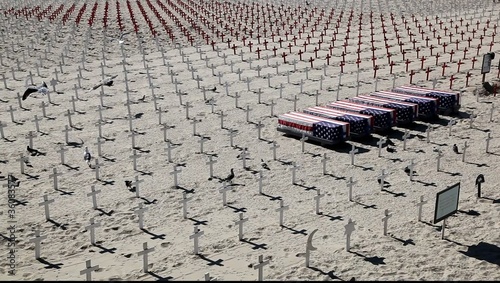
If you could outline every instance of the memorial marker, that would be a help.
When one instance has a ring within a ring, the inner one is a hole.
[[[148,255],[149,253],[154,251],[155,248],[148,248],[147,242],[144,242],[143,245],[143,250],[139,252],[138,253],[139,256],[143,255],[143,271],[144,273],[148,273]]]
[[[34,243],[35,245],[35,259],[37,259],[37,260],[41,258],[40,253],[40,251],[41,241],[45,240],[47,237],[47,235],[41,236],[40,235],[40,231],[38,227],[35,231],[35,237],[29,240],[29,241]]]
[[[289,206],[284,206],[284,202],[281,198],[280,200],[280,207],[275,210],[277,212],[279,212],[279,221],[280,227],[281,227],[285,226],[283,225],[284,215],[284,211],[288,210],[289,208]]]
[[[441,233],[442,231],[441,239],[444,239],[445,228],[447,216],[448,217],[453,214],[458,210],[458,206],[460,189],[460,182],[459,182],[441,191],[436,194],[436,201],[435,206],[434,219],[433,224],[436,224],[442,220],[443,221],[442,228]]]
[[[310,258],[311,252],[317,250],[317,248],[312,245],[312,242],[314,234],[318,231],[318,229],[314,229],[309,235],[306,246],[305,261],[306,268],[310,266]]]
[[[46,193],[43,197],[44,201],[40,203],[39,202],[39,206],[44,206],[45,216],[46,221],[50,220],[49,205],[49,204],[54,202],[54,199],[50,200],[49,201],[48,196]]]
[[[244,212],[240,212],[239,215],[239,219],[235,221],[234,220],[235,225],[238,225],[238,235],[239,241],[242,241],[243,239],[243,224],[248,221],[248,218],[244,218],[243,213]]]
[[[187,213],[188,215],[187,208],[187,204],[191,199],[192,201],[192,197],[187,197],[187,193],[185,192],[183,192],[183,196],[181,201],[179,201],[183,206],[182,210],[183,212],[183,219],[187,219]]]
[[[194,240],[194,254],[197,255],[199,254],[199,236],[200,238],[203,234],[204,236],[204,231],[200,231],[198,226],[194,226],[194,232],[193,234],[189,236],[189,238]]]
[[[420,202],[417,203],[418,211],[418,222],[421,222],[421,218],[422,214],[423,205],[427,203],[429,201],[424,201],[424,196],[422,196],[424,195],[420,196]]]
[[[90,230],[90,239],[91,245],[95,245],[96,244],[95,237],[95,229],[96,227],[100,227],[100,223],[96,223],[94,222],[94,218],[91,218],[90,221],[90,225],[86,226],[85,228],[86,230]]]
[[[263,255],[259,255],[259,263],[253,266],[254,269],[258,269],[258,281],[263,281],[263,268],[264,266],[269,264],[269,260],[264,261],[263,259]]]
[[[388,220],[391,216],[392,218],[392,214],[390,214],[388,209],[387,208],[384,212],[385,217],[382,220],[383,224],[384,222],[384,226],[383,235],[386,236],[387,234],[387,226]]]
[[[147,207],[143,207],[143,203],[139,203],[138,209],[133,212],[138,215],[139,228],[142,229],[143,229],[144,225],[143,224],[144,213],[149,210],[148,209]]]
[[[315,212],[318,215],[322,214],[320,212],[320,199],[325,196],[325,194],[321,194],[320,191],[320,189],[317,189],[317,194],[314,198],[314,199],[316,203]]]
[[[92,281],[91,276],[91,272],[93,271],[97,271],[99,269],[99,265],[93,266],[92,268],[91,264],[91,260],[87,260],[86,263],[86,268],[80,271],[80,275],[86,274],[86,281]]]

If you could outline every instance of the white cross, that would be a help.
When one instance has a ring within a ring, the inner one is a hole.
[[[314,199],[316,202],[316,214],[319,215],[320,213],[320,199],[325,196],[325,194],[321,194],[320,191],[320,189],[317,190],[317,194],[314,198]]]
[[[272,144],[271,149],[273,152],[273,160],[274,160],[278,159],[276,157],[276,149],[280,147],[276,142],[277,141],[273,141]]]
[[[196,124],[202,121],[195,119],[194,119],[189,123],[193,125],[193,136],[196,136]]]
[[[62,175],[62,173],[60,172],[58,173],[56,168],[54,166],[53,171],[53,173],[49,175],[49,178],[53,178],[53,185],[55,190],[59,189],[58,188],[58,186],[57,177]]]
[[[17,123],[15,122],[14,113],[17,109],[13,108],[13,106],[11,105],[9,105],[9,110],[6,111],[9,112],[10,112],[11,120],[13,123]]]
[[[137,163],[136,165],[137,158],[141,157],[141,156],[139,153],[138,155],[135,149],[133,151],[133,155],[129,156],[130,159],[133,159],[133,169],[136,170],[137,170]]]
[[[203,146],[204,142],[208,141],[207,140],[205,136],[201,135],[199,140],[198,143],[200,143],[200,153],[201,153],[205,152],[203,150]]]
[[[491,139],[494,139],[491,137],[491,133],[488,132],[486,140],[486,153],[489,153],[489,143]]]
[[[493,103],[491,104],[492,106],[490,110],[490,116],[489,121],[492,122],[493,120],[494,109],[496,108]]]
[[[430,141],[430,133],[432,130],[431,126],[429,125],[428,124],[426,131],[425,130],[426,134],[426,142],[429,143]]]
[[[187,208],[187,203],[193,198],[191,197],[187,198],[187,193],[185,192],[183,192],[183,197],[181,201],[179,201],[183,206],[183,219],[187,219],[187,213],[188,215]]]
[[[278,87],[278,88],[280,92],[280,98],[282,98],[282,92],[284,88],[284,87],[283,83],[280,83],[280,87]]]
[[[33,148],[33,138],[38,136],[37,135],[36,133],[33,133],[33,131],[29,131],[28,136],[27,134],[26,139],[29,139],[29,144],[30,148]]]
[[[392,214],[390,214],[388,209],[386,209],[384,213],[385,217],[382,220],[383,223],[384,221],[384,229],[383,233],[385,237],[387,234],[387,226],[388,220],[391,216],[392,218]]]
[[[225,128],[224,127],[223,124],[224,120],[223,120],[225,116],[226,118],[227,114],[223,114],[223,113],[222,109],[219,114],[221,123],[221,129]]]
[[[385,179],[388,175],[389,174],[385,173],[385,169],[382,169],[381,175],[379,175],[380,185],[380,189],[383,190],[385,181]]]
[[[20,156],[21,157],[15,160],[20,162],[21,175],[22,174],[24,174],[24,166],[25,162],[29,161],[28,160],[28,157],[25,157],[24,154],[21,153]]]
[[[239,241],[243,240],[243,224],[248,221],[248,218],[244,218],[243,214],[241,211],[239,214],[239,219],[235,221],[234,221],[236,226],[237,224],[239,228]]]
[[[148,255],[149,253],[154,251],[155,249],[154,247],[148,249],[148,247],[147,242],[144,242],[143,245],[143,250],[139,252],[138,253],[139,256],[143,255],[143,269],[144,273],[148,273]]]
[[[277,208],[275,211],[280,213],[279,217],[280,227],[283,227],[284,211],[289,209],[289,206],[284,206],[284,202],[281,198],[280,203],[280,208]]]
[[[48,199],[48,195],[44,195],[43,197],[44,201],[40,203],[39,202],[39,207],[40,206],[44,205],[45,213],[45,217],[47,221],[50,219],[49,208],[49,204],[54,202],[54,199],[50,200]]]
[[[301,142],[301,148],[302,152],[305,152],[305,141],[309,140],[308,139],[307,135],[306,137],[304,133],[302,133],[302,136],[300,140]]]
[[[233,139],[237,134],[238,136],[238,132],[237,130],[229,129],[228,133],[226,134],[229,135],[230,141],[230,146],[233,147],[234,147],[233,140]]]
[[[254,269],[258,269],[258,281],[263,281],[263,268],[264,266],[269,264],[269,260],[264,261],[263,259],[263,255],[259,255],[259,263],[253,266]]]
[[[186,119],[190,120],[189,119],[189,108],[192,108],[193,107],[190,103],[189,101],[185,103],[184,107],[186,110]]]
[[[31,121],[35,122],[36,132],[40,132],[39,125],[39,121],[41,121],[44,119],[42,118],[38,118],[38,116],[36,115],[34,115],[34,119]]]
[[[217,281],[217,278],[212,278],[212,280],[209,273],[205,273],[205,281]]]
[[[100,223],[96,223],[94,222],[94,218],[91,218],[90,221],[90,225],[86,226],[85,228],[86,230],[90,230],[90,240],[92,245],[94,245],[96,244],[95,237],[95,229],[96,227],[100,227]]]
[[[257,125],[254,126],[257,128],[258,132],[258,139],[261,140],[261,130],[264,126],[265,125],[260,122],[262,121],[259,121]]]
[[[3,129],[8,126],[0,121],[0,134],[2,139],[5,139],[4,133]]]
[[[359,181],[353,181],[353,179],[354,178],[350,177],[348,182],[347,183],[348,188],[349,186],[348,197],[349,201],[352,201],[352,189],[353,185],[354,185]]]
[[[226,206],[227,205],[227,201],[226,196],[227,191],[231,190],[231,186],[230,186],[224,182],[223,185],[223,187],[219,189],[219,191],[222,195],[223,202],[223,206]]]
[[[349,217],[348,223],[343,227],[345,227],[345,231],[344,235],[346,235],[346,251],[350,252],[350,238],[353,231],[355,231],[355,224],[357,223],[350,218]]]
[[[86,269],[84,269],[80,271],[80,275],[86,274],[86,281],[92,281],[91,278],[91,272],[99,269],[99,265],[97,265],[92,267],[91,264],[91,260],[87,260],[86,263]]]
[[[294,103],[294,111],[298,111],[296,109],[297,101],[299,100],[297,96],[298,95],[294,95],[294,98],[292,99]]]
[[[247,168],[246,165],[246,160],[249,155],[248,151],[247,153],[247,148],[244,148],[242,153],[240,155],[242,159],[243,164],[243,168]]]
[[[239,92],[236,92],[234,96],[235,100],[235,108],[239,108],[238,103],[238,98],[242,97],[237,93]],[[247,111],[250,111],[248,109],[248,105],[247,107]],[[247,118],[248,116],[248,112],[247,113]],[[247,121],[248,123],[248,118]]]
[[[259,194],[263,194],[262,192],[263,180],[267,178],[268,177],[263,176],[263,175],[262,171],[259,171],[259,177],[257,178],[259,183]]]
[[[296,164],[295,160],[293,163],[292,161],[292,167],[290,169],[292,172],[292,184],[296,184],[295,183],[296,170],[300,168],[301,166]]]
[[[210,161],[206,162],[206,165],[209,165],[210,177],[211,178],[213,178],[213,164],[217,163],[217,160],[213,160],[213,155],[210,155],[208,156],[209,160]]]
[[[97,209],[97,204],[96,195],[102,191],[100,190],[95,190],[95,186],[93,184],[91,187],[91,192],[89,193],[87,193],[87,197],[91,196],[92,197],[93,209]]]
[[[35,245],[35,257],[36,259],[40,259],[40,249],[41,241],[45,240],[47,237],[47,235],[41,236],[40,235],[40,230],[38,229],[36,230],[35,231],[35,238],[30,239],[29,241],[34,243]]]
[[[98,107],[96,111],[97,112],[99,113],[99,121],[105,122],[104,121],[102,115],[102,111],[104,110],[99,104]]]
[[[349,153],[351,157],[351,165],[354,165],[354,157],[357,152],[358,152],[358,148],[357,150],[354,145],[352,145],[352,149],[353,150],[349,151]]]
[[[455,123],[455,119],[450,119],[450,120],[447,125],[449,129],[449,136],[451,136],[452,132],[452,125],[456,124]]]
[[[262,88],[257,88],[259,89],[255,92],[258,96],[258,104],[261,104],[261,94],[264,92],[260,89]]]
[[[273,101],[275,100],[271,100],[270,104],[269,102],[270,110],[270,117],[274,117],[275,116],[274,113],[274,106],[278,104],[275,102]]]
[[[194,232],[193,234],[189,236],[189,238],[194,240],[194,254],[198,255],[199,253],[199,236],[200,238],[203,234],[204,236],[204,231],[200,231],[198,227],[199,226],[194,226]]]
[[[139,180],[139,178],[136,174],[135,179],[135,181],[131,184],[133,185],[135,189],[136,197],[139,198],[140,196],[139,191],[139,187],[140,183],[144,182],[144,180]]]
[[[171,150],[175,148],[175,146],[172,146],[170,141],[167,141],[167,148],[166,146],[165,151],[167,151],[167,157],[168,162],[172,163],[171,154]]]
[[[71,129],[68,125],[65,125],[65,129],[63,130],[62,130],[65,134],[65,140],[66,144],[69,144],[69,131],[72,131],[72,127]]]
[[[101,145],[105,143],[105,140],[101,140],[101,138],[99,137],[97,137],[97,142],[93,144],[96,145],[97,145],[97,150],[99,158],[100,157],[102,157],[101,146]]]
[[[382,138],[381,137],[377,143],[378,147],[378,157],[381,157],[381,151],[382,145],[386,143],[386,139],[387,138],[383,137]]]
[[[47,118],[46,113],[45,107],[46,107],[45,103],[46,102],[42,101],[40,107],[38,107],[42,109],[42,111],[43,117]]]
[[[139,228],[142,229],[143,229],[143,221],[144,213],[149,210],[148,209],[147,207],[143,207],[143,204],[141,203],[140,202],[137,211],[136,209],[134,213],[138,215],[139,223]]]
[[[169,173],[170,175],[174,175],[174,187],[177,188],[178,186],[178,181],[177,174],[183,171],[182,170],[181,168],[177,168],[177,165],[174,165],[173,167],[174,169],[175,170]]]
[[[409,130],[407,129],[406,128],[405,133],[403,136],[403,150],[406,150],[406,144],[407,138],[408,138],[410,134],[409,135]]]
[[[421,221],[422,211],[423,205],[427,203],[429,201],[424,201],[424,197],[423,194],[420,198],[420,202],[418,204],[417,202],[418,212],[418,219],[419,223]]]
[[[465,162],[465,157],[466,149],[470,146],[467,144],[467,140],[466,142],[465,140],[464,145],[462,156],[462,162]]]

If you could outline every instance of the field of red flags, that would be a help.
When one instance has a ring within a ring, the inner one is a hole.
[[[477,14],[473,20],[451,15],[446,19],[415,15],[405,16],[395,12],[380,12],[384,7],[377,7],[377,11],[355,12],[353,8],[330,5],[320,8],[303,4],[213,1],[171,1],[150,0],[144,1],[110,1],[46,3],[46,6],[24,7],[20,6],[2,9],[4,16],[24,17],[29,20],[42,21],[48,17],[52,23],[61,21],[63,25],[80,25],[84,23],[91,27],[109,30],[132,31],[144,38],[159,38],[170,44],[188,45],[225,43],[233,50],[234,54],[252,52],[260,59],[266,56],[282,58],[285,64],[297,60],[309,63],[310,68],[319,68],[325,64],[337,68],[339,73],[358,68],[361,62],[367,60],[372,62],[373,78],[393,73],[396,62],[402,60],[410,83],[438,76],[449,78],[451,89],[455,80],[460,77],[469,79],[472,75],[468,70],[475,67],[482,53],[491,51],[495,44],[495,38],[498,28],[497,23],[490,20],[487,11],[483,11],[484,16]],[[98,28],[94,22],[96,18],[102,18],[102,24]],[[480,44],[472,45],[473,39],[479,39]],[[382,30],[382,34],[376,34],[374,30]]]

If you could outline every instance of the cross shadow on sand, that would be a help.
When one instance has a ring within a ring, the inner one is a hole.
[[[486,261],[493,264],[500,266],[500,247],[496,245],[484,242],[480,242],[476,245],[472,245],[468,247],[467,251],[458,251],[467,256],[475,258],[479,260]]]

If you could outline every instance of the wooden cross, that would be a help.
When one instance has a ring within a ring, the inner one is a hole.
[[[95,186],[93,184],[91,187],[91,192],[89,193],[87,193],[87,197],[91,196],[92,197],[93,209],[97,209],[98,206],[97,205],[96,195],[102,191],[100,190],[95,190]]]
[[[58,186],[57,177],[62,175],[62,173],[61,172],[57,172],[57,168],[54,167],[53,169],[53,173],[49,175],[49,178],[53,178],[53,182],[54,190],[57,190],[58,188]]]
[[[48,199],[48,195],[45,194],[43,197],[44,201],[40,203],[39,202],[39,207],[40,206],[44,205],[45,213],[45,218],[47,221],[50,220],[49,208],[49,204],[54,202],[54,199],[50,200]]]
[[[384,213],[385,217],[382,220],[383,224],[384,222],[384,226],[383,235],[386,236],[387,234],[387,226],[388,220],[391,216],[392,218],[392,214],[390,214],[388,209],[386,209]]]
[[[91,278],[91,272],[93,271],[97,271],[99,269],[99,265],[93,266],[92,268],[91,264],[91,260],[87,260],[86,263],[86,268],[80,271],[80,275],[86,274],[86,281],[92,281]]]
[[[193,234],[189,236],[189,238],[194,240],[194,254],[197,255],[199,254],[199,236],[200,238],[203,234],[204,236],[204,231],[200,231],[198,227],[199,226],[194,226],[194,232]]]
[[[325,196],[325,194],[321,194],[319,188],[317,191],[317,194],[314,198],[314,199],[316,202],[316,210],[315,212],[318,216],[320,213],[320,199]]]
[[[40,251],[41,241],[45,240],[47,237],[47,235],[41,236],[40,235],[40,231],[41,230],[37,229],[35,231],[35,238],[30,239],[29,242],[33,242],[35,245],[35,259],[37,259],[37,260],[41,258],[40,253]]]
[[[188,215],[187,208],[187,201],[188,203],[191,199],[192,201],[192,197],[187,197],[187,193],[185,192],[183,192],[183,197],[181,201],[179,201],[183,206],[183,219],[187,219],[187,213]]]
[[[424,201],[424,196],[422,196],[424,195],[420,196],[420,203],[419,201],[416,205],[418,208],[418,222],[421,222],[421,218],[422,214],[423,205],[427,203],[429,201]]]
[[[263,255],[259,255],[259,263],[253,266],[254,269],[258,269],[258,281],[263,281],[263,268],[264,266],[269,264],[269,260],[264,261],[263,259]]]
[[[174,187],[178,188],[178,179],[177,174],[183,171],[182,170],[182,169],[177,167],[177,165],[173,165],[174,171],[170,172],[169,174],[174,176]]]
[[[133,212],[138,215],[139,228],[142,229],[143,229],[143,221],[144,213],[149,210],[148,209],[147,207],[143,207],[143,204],[141,203],[139,203],[138,209]]]
[[[100,227],[100,223],[96,223],[94,222],[94,218],[91,218],[90,221],[90,225],[86,226],[85,229],[88,230],[90,229],[90,239],[91,245],[95,245],[96,244],[95,237],[95,229],[96,227]]]
[[[138,253],[139,256],[143,255],[143,271],[144,273],[148,273],[148,255],[149,253],[154,251],[155,250],[154,246],[153,248],[148,248],[147,242],[144,242],[143,245],[143,250],[139,252]]]
[[[239,219],[235,221],[234,220],[235,225],[238,225],[238,235],[239,241],[242,241],[243,239],[243,224],[248,221],[248,218],[244,218],[243,214],[241,211],[239,214]]]

